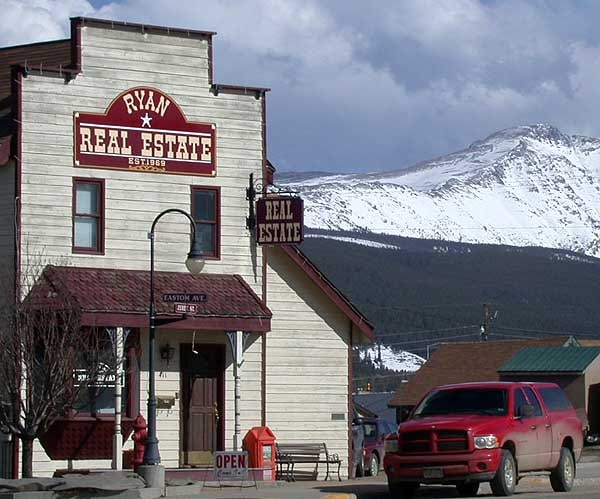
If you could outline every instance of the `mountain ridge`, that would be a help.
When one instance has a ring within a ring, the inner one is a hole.
[[[600,198],[600,139],[578,135],[566,135],[553,126],[540,124],[501,130],[473,143],[463,150],[416,164],[406,169],[360,174],[334,174],[326,172],[307,172],[303,174],[282,174],[277,178],[278,182],[299,193],[305,199],[305,225],[310,228],[340,231],[367,232],[480,244],[503,244],[517,246],[540,246],[569,250],[600,257],[600,206],[596,200]]]

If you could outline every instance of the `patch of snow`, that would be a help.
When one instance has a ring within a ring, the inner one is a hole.
[[[379,350],[379,346],[374,346],[360,350],[359,355],[361,360],[369,359],[376,367],[384,367],[391,370],[399,372],[415,372],[427,361],[419,356],[410,352],[404,351],[397,351],[388,346],[381,345],[381,366],[378,361]]]
[[[401,249],[399,246],[377,242],[365,239],[354,238],[348,237],[327,235],[315,234],[305,234],[305,238],[320,238],[329,239],[361,245],[370,247],[388,249],[393,249],[397,250]]]

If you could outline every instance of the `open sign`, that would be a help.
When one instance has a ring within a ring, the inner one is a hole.
[[[215,480],[243,480],[247,479],[248,473],[248,453],[245,451],[217,451],[215,454],[215,463],[214,468]]]

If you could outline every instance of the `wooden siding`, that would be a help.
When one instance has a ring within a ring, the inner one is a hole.
[[[3,269],[11,269],[11,276],[14,268],[15,238],[15,167],[14,160],[10,160],[6,165],[0,166],[0,263]]]
[[[329,451],[339,454],[343,461],[342,472],[346,475],[348,467],[348,342],[351,331],[350,322],[322,292],[281,250],[274,248],[269,251],[268,282],[268,304],[273,313],[272,330],[268,334],[266,385],[267,424],[280,442],[326,442]],[[333,414],[343,415],[343,420],[333,420]]]
[[[221,259],[207,261],[204,272],[241,274],[260,296],[262,290],[261,249],[253,250],[249,232],[245,229],[247,210],[245,191],[250,173],[262,178],[263,150],[263,103],[252,95],[240,95],[223,92],[214,97],[209,88],[209,48],[207,39],[88,26],[82,29],[82,72],[68,84],[57,74],[33,72],[22,82],[22,187],[21,248],[24,274],[39,272],[39,262],[67,265],[145,270],[149,268],[149,245],[147,234],[156,215],[167,208],[179,208],[191,213],[191,186],[221,186]],[[85,168],[75,168],[73,162],[73,112],[103,113],[118,93],[136,86],[153,86],[168,94],[182,109],[188,121],[216,123],[217,177],[208,177]],[[105,179],[105,255],[72,254],[72,180],[74,176]],[[167,215],[156,228],[156,270],[185,271],[184,261],[188,251],[189,225],[183,216]],[[260,424],[261,390],[261,342],[253,341],[242,369],[242,436],[248,428]],[[158,437],[165,466],[177,466],[179,453],[179,407],[158,411]],[[233,430],[233,388],[231,354],[227,348],[225,445],[231,449]],[[179,392],[178,360],[171,362],[166,370],[157,374],[157,395]],[[37,444],[33,466],[36,475],[47,475],[57,468],[66,467],[66,463],[50,461]],[[142,371],[140,389],[142,414],[146,413],[147,372]],[[77,462],[77,466],[110,466],[104,462]],[[226,342],[223,332],[212,337],[211,341]],[[37,262],[33,272],[26,262]],[[183,338],[185,331],[174,336]]]
[[[55,74],[31,73],[22,83],[22,246],[23,262],[39,260],[66,265],[148,270],[149,248],[147,233],[155,216],[169,207],[191,211],[191,186],[219,186],[221,195],[221,259],[207,261],[205,272],[241,274],[259,296],[262,292],[262,249],[256,246],[245,227],[248,208],[245,193],[250,173],[261,180],[263,160],[263,102],[252,95],[223,92],[213,96],[209,87],[209,48],[207,39],[89,26],[82,28],[82,73],[68,83]],[[322,441],[343,459],[343,473],[348,469],[349,386],[348,345],[352,329],[350,321],[286,254],[275,248],[270,253],[268,270],[268,305],[273,312],[272,331],[268,333],[268,352],[262,352],[263,343],[257,335],[251,337],[241,371],[241,437],[253,426],[260,425],[262,403],[266,408],[266,422],[281,442]],[[190,121],[216,123],[217,177],[206,177],[73,167],[73,112],[103,113],[118,93],[139,85],[156,87],[174,98]],[[72,254],[72,177],[105,179],[105,255]],[[190,229],[184,217],[167,215],[156,228],[156,270],[183,271]],[[158,347],[167,341],[177,349],[169,364],[157,358],[157,395],[180,395],[179,345],[191,342],[192,332],[159,330]],[[157,429],[163,465],[172,468],[179,464],[180,407],[178,401],[172,409],[158,411]],[[225,402],[225,448],[232,448],[234,387],[231,353],[225,334],[219,331],[196,334],[197,343],[226,343]],[[66,463],[51,462],[36,445],[34,474],[50,474],[54,469],[66,467]],[[142,357],[140,412],[146,414],[148,374],[146,356]],[[109,467],[109,462],[80,462],[77,467]],[[266,360],[266,401],[262,400],[263,356]],[[142,331],[142,353],[147,356],[147,331]]]
[[[211,94],[208,84],[209,54],[208,39],[189,38],[100,27],[85,26],[82,30],[82,73],[67,84],[56,75],[33,73],[23,80],[22,116],[23,120],[23,174],[22,249],[43,255],[49,261],[60,259],[70,265],[139,269],[147,269],[149,260],[147,233],[155,216],[164,209],[176,207],[191,212],[191,185],[221,186],[221,259],[207,261],[206,272],[241,274],[259,294],[262,288],[261,273],[255,271],[261,261],[260,248],[253,256],[249,231],[245,230],[247,210],[245,191],[250,173],[261,179],[263,158],[262,101],[250,95]],[[171,96],[183,110],[188,120],[217,123],[217,177],[206,177],[73,167],[73,111],[102,113],[120,92],[138,85],[156,86]],[[105,179],[106,208],[105,255],[75,255],[71,253],[72,223],[72,176]],[[163,218],[156,231],[156,269],[183,271],[189,227],[185,219],[176,215]]]

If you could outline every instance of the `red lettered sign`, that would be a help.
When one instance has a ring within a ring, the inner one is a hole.
[[[280,196],[276,197],[266,197],[259,199],[256,203],[256,239],[259,244],[275,245],[290,244],[297,244],[303,241],[303,200],[299,197]]]
[[[245,451],[215,451],[214,475],[216,480],[243,480],[247,479],[248,473],[248,453]]]
[[[74,158],[75,166],[90,167],[211,176],[216,174],[215,142],[216,128],[214,124],[206,123],[188,122],[183,112],[174,100],[166,94],[157,89],[148,87],[136,87],[123,92],[113,100],[104,114],[82,113],[74,112]]]

